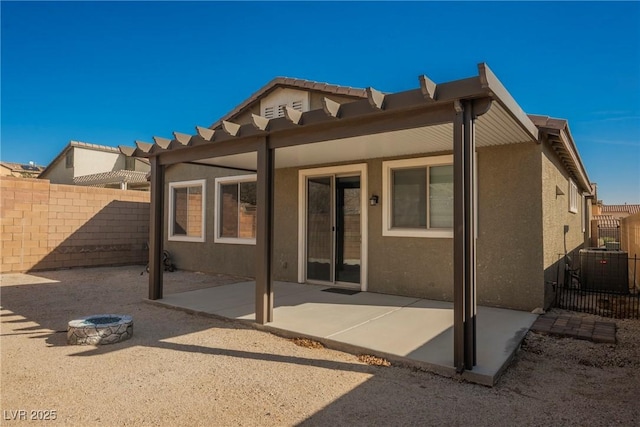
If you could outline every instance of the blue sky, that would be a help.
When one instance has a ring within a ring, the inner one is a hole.
[[[329,3],[113,2],[1,2],[1,160],[47,164],[71,139],[107,145],[132,145],[134,140],[150,141],[153,135],[169,137],[172,131],[192,133],[195,125],[209,125],[276,76],[288,76],[358,87],[371,86],[388,93],[418,87],[417,75],[425,74],[437,83],[476,75],[478,62],[486,62],[526,112],[567,119],[591,181],[598,183],[600,199],[607,203],[640,203],[640,2],[585,2],[487,3],[483,2]]]

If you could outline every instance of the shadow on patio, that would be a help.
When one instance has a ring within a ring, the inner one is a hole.
[[[255,324],[254,281],[230,285],[181,293],[175,293],[153,303],[217,317],[245,321],[255,327],[289,337],[304,336],[320,341],[332,348],[353,353],[371,353],[399,363],[423,368],[448,376],[456,375],[453,365],[453,303],[366,292],[349,295],[326,292],[327,287],[283,282],[276,282],[274,292],[274,321],[262,326]],[[478,338],[477,356],[478,364],[474,369],[463,373],[463,379],[487,385],[493,385],[516,351],[529,328],[537,316],[529,313],[488,307],[479,307],[477,320]]]

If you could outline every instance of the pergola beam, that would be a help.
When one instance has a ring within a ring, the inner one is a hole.
[[[334,118],[338,118],[339,116],[340,108],[341,104],[330,99],[326,97],[324,97],[322,101],[322,103],[323,109],[326,115]]]
[[[222,130],[230,136],[239,136],[239,132],[241,127],[241,125],[228,121],[223,120],[222,123]]]
[[[437,85],[425,75],[419,75],[419,82],[421,91],[425,99],[431,101],[436,101],[436,91]]]
[[[174,140],[178,143],[173,145],[172,144],[172,148],[176,146],[188,146],[191,140],[192,136],[187,134],[177,132],[173,132]]]
[[[369,86],[366,90],[368,102],[369,102],[370,106],[378,110],[382,110],[383,108],[385,95],[381,92]]]
[[[268,129],[269,123],[269,119],[255,114],[251,114],[252,122],[253,126],[258,130],[262,131],[266,131]]]
[[[289,121],[294,124],[299,125],[301,124],[302,112],[287,106],[285,106],[284,109],[284,117]]]
[[[215,135],[215,131],[206,127],[196,126],[196,131],[199,136],[206,141],[211,141],[213,140]]]

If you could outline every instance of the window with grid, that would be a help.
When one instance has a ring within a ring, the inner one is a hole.
[[[180,241],[205,242],[205,196],[206,180],[194,180],[192,181],[174,182],[169,184],[169,240]]]
[[[430,157],[383,162],[383,235],[388,236],[411,237],[452,237],[453,219],[453,173],[452,156],[436,156]]]
[[[255,244],[257,220],[256,181],[256,175],[237,176],[217,178],[216,183],[217,194],[215,211],[216,219],[215,242],[219,243],[242,244]]]
[[[569,180],[569,212],[576,213],[578,212],[579,196],[577,186],[572,180]]]

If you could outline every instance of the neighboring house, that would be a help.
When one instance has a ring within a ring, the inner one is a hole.
[[[600,201],[592,206],[591,237],[590,247],[607,247],[611,249],[620,249],[620,242],[621,220],[630,216],[640,213],[640,205],[636,204],[610,205],[605,205]]]
[[[28,178],[37,178],[40,173],[44,170],[44,167],[36,165],[32,162],[25,164],[1,161],[0,164],[0,176],[10,176]]]
[[[274,79],[209,128],[198,127],[195,136],[175,132],[172,139],[156,138],[154,144],[138,142],[136,148],[121,147],[122,152],[150,159],[152,195],[150,299],[162,298],[161,251],[165,246],[180,269],[256,277],[256,321],[264,323],[271,320],[272,280],[323,284],[373,292],[454,301],[455,331],[475,315],[475,304],[529,310],[549,305],[553,281],[561,275],[564,252],[584,246],[587,236],[592,189],[566,121],[542,116],[527,116],[485,64],[480,64],[477,76],[437,85],[421,75],[418,89],[386,94],[373,89],[356,89],[289,78]],[[456,331],[456,356],[461,349]]]
[[[616,219],[620,219],[640,212],[640,205],[636,204],[611,205],[606,205],[599,201],[598,203],[593,205],[593,211],[594,215],[607,215],[612,217]]]
[[[63,184],[125,189],[148,190],[149,186],[147,175],[150,169],[149,162],[145,159],[131,157],[121,153],[119,148],[76,141],[71,141],[40,174],[39,178],[46,179],[55,184]]]

